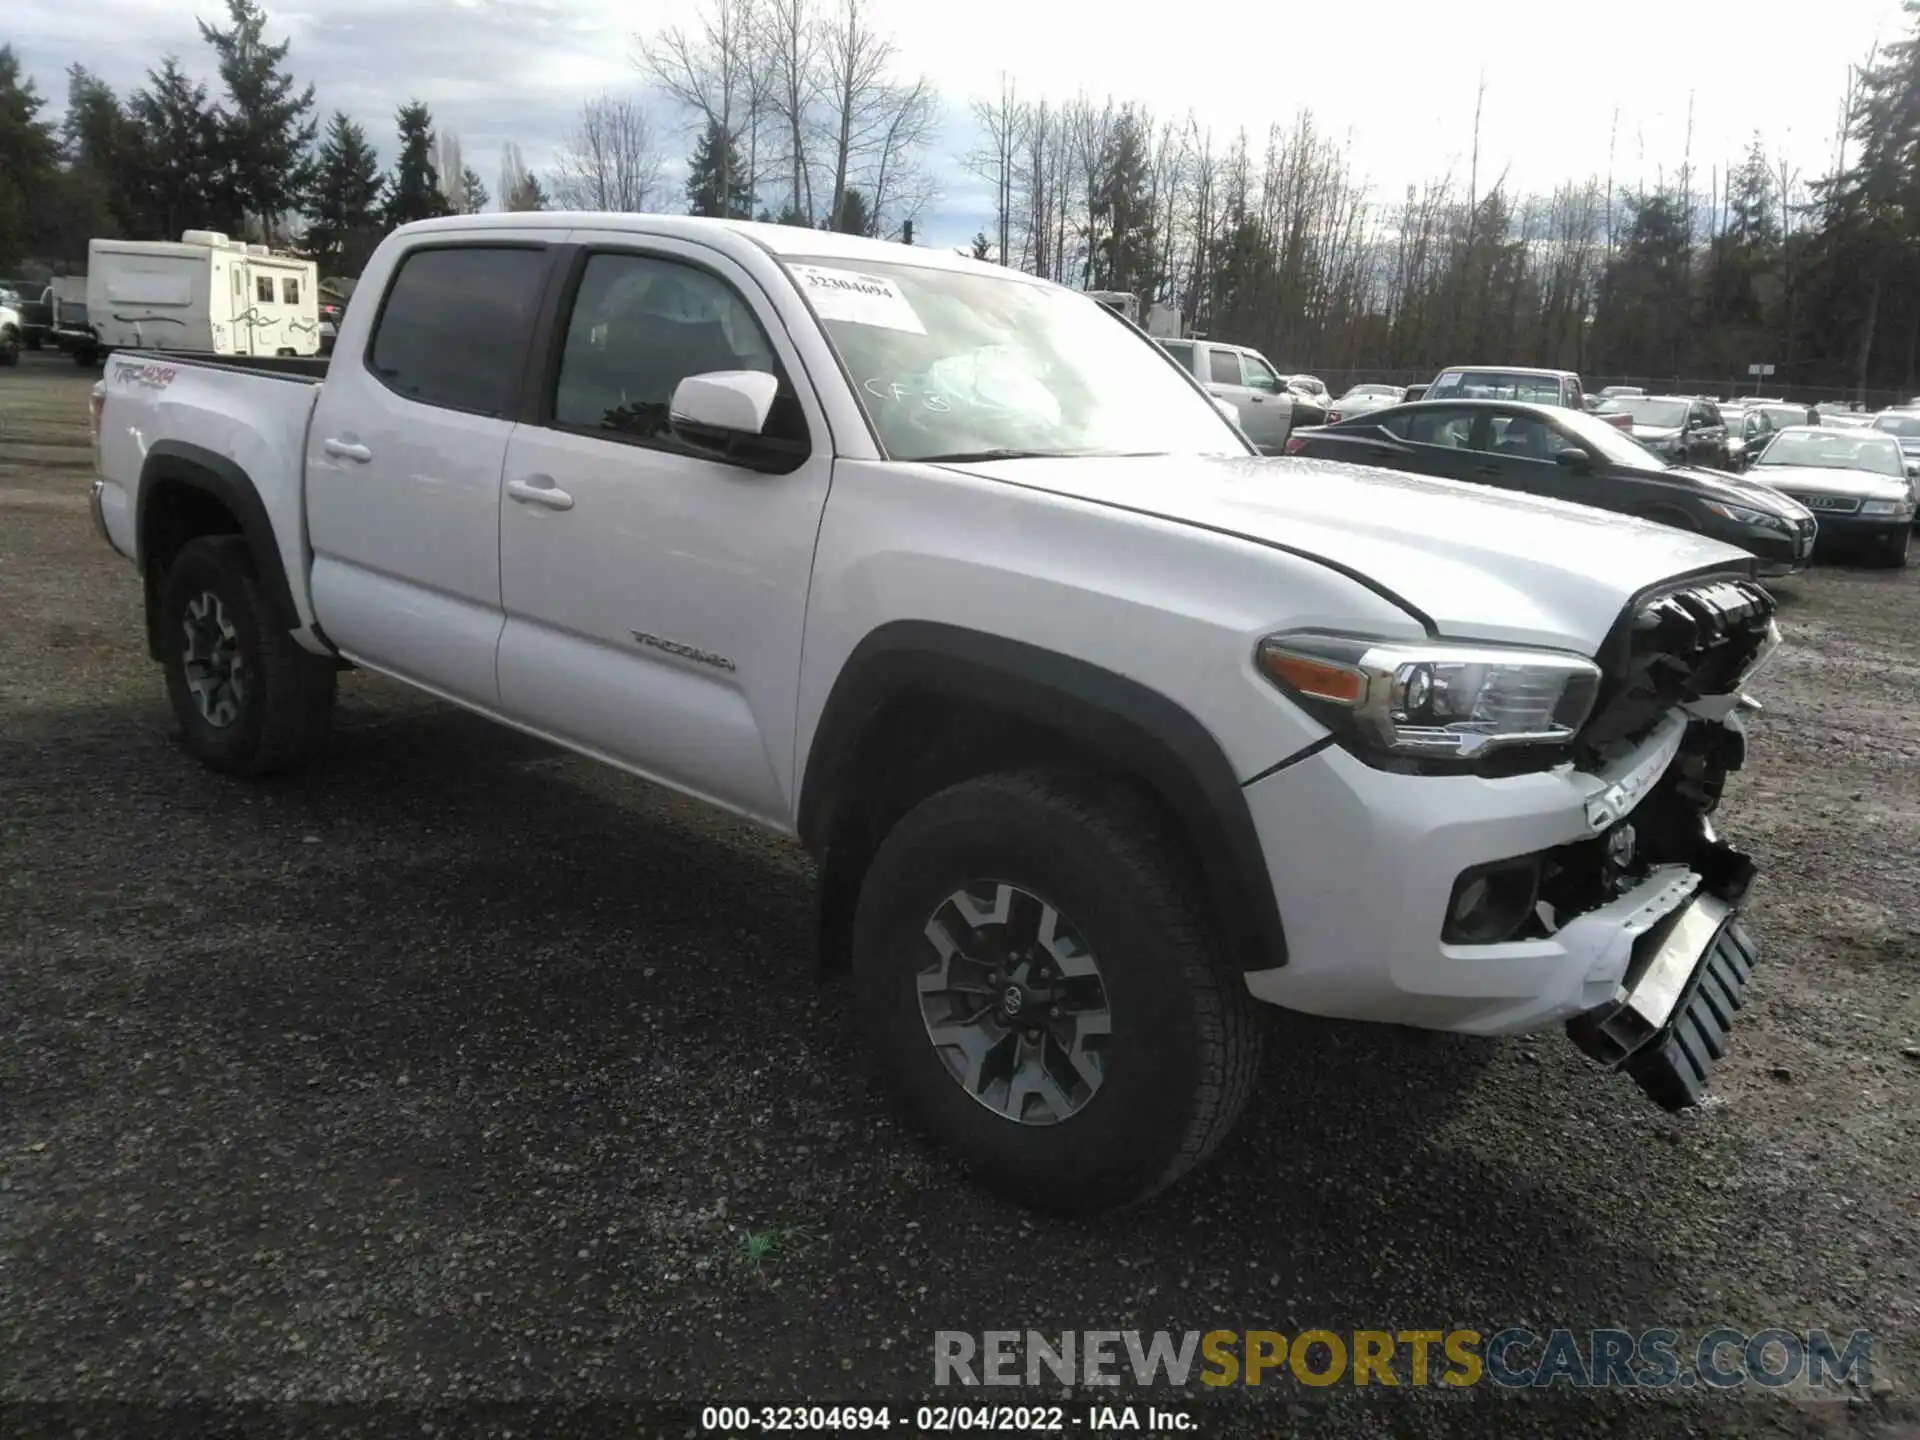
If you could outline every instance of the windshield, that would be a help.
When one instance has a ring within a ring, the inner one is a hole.
[[[1627,433],[1604,421],[1581,412],[1561,411],[1555,413],[1555,419],[1573,439],[1610,463],[1644,470],[1672,468],[1669,461],[1635,440]]]
[[[1362,384],[1351,387],[1341,398],[1346,399],[1365,397],[1380,397],[1397,398],[1401,392],[1397,388],[1380,384]]]
[[[1905,478],[1904,461],[1897,443],[1892,438],[1861,431],[1846,431],[1824,427],[1783,430],[1767,448],[1757,463],[1761,467],[1813,467],[1857,470]]]
[[[1246,454],[1250,447],[1159,346],[1131,331],[1111,311],[1082,295],[1023,278],[861,260],[858,269],[830,259],[792,259],[785,262],[797,285],[811,302],[887,455],[899,461],[1032,455],[1141,454]]]
[[[1561,383],[1558,375],[1538,375],[1500,371],[1450,371],[1441,375],[1432,385],[1424,398],[1432,400],[1447,398],[1498,399],[1557,405],[1561,395]]]
[[[1920,438],[1920,414],[1902,415],[1887,414],[1876,417],[1872,429],[1903,438]]]
[[[1624,413],[1629,415],[1635,425],[1653,428],[1679,428],[1684,425],[1689,409],[1688,402],[1628,396],[1609,400],[1604,408],[1611,413]]]

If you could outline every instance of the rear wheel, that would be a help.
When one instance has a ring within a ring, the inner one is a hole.
[[[1205,1160],[1231,1129],[1251,1091],[1261,1034],[1244,984],[1222,964],[1178,864],[1146,805],[1128,793],[1061,775],[1031,772],[990,776],[962,783],[922,802],[887,836],[862,882],[852,948],[864,1030],[883,1075],[923,1128],[995,1188],[1024,1203],[1061,1211],[1092,1211],[1143,1202]]]
[[[332,663],[302,650],[276,617],[259,580],[245,540],[218,535],[189,541],[170,564],[161,584],[159,631],[167,691],[185,746],[202,763],[221,772],[255,777],[286,770],[311,757],[324,742],[338,679]]]
[[[17,331],[9,329],[0,335],[0,366],[14,366],[19,364],[22,345],[22,340]]]

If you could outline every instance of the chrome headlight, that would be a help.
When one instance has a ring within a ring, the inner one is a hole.
[[[1746,507],[1717,501],[1704,501],[1705,508],[1712,512],[1736,523],[1786,532],[1790,529],[1787,521],[1775,515]]]
[[[1914,504],[1910,501],[1887,499],[1869,499],[1863,502],[1859,514],[1866,515],[1911,518],[1914,512]]]
[[[1443,761],[1470,761],[1493,750],[1521,746],[1565,748],[1589,716],[1599,693],[1600,670],[1590,659],[1565,653],[1430,641],[1385,641],[1308,632],[1267,636],[1256,649],[1257,668],[1330,728],[1341,742],[1366,758],[1422,757]]]

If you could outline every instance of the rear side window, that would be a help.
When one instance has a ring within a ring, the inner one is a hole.
[[[274,299],[273,281],[271,276],[261,275],[256,278],[256,299],[263,303],[272,303]]]
[[[1193,358],[1193,346],[1191,342],[1161,341],[1162,349],[1183,367],[1191,370]]]
[[[406,257],[388,292],[367,356],[368,367],[394,393],[419,403],[499,418],[511,412],[549,258],[543,249],[473,246],[421,249]]]
[[[1236,352],[1212,348],[1208,353],[1211,383],[1239,386],[1243,383],[1239,357]]]
[[[281,287],[283,303],[291,305],[299,303],[300,295],[299,279],[288,277],[283,279]]]

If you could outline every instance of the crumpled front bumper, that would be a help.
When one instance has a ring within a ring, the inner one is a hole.
[[[1728,902],[1711,895],[1699,895],[1639,939],[1630,968],[1612,997],[1569,1022],[1568,1034],[1590,1058],[1629,1075],[1651,1099],[1669,1111],[1680,1111],[1701,1101],[1714,1066],[1724,1054],[1735,1016],[1743,1004],[1746,985],[1759,954]]]

